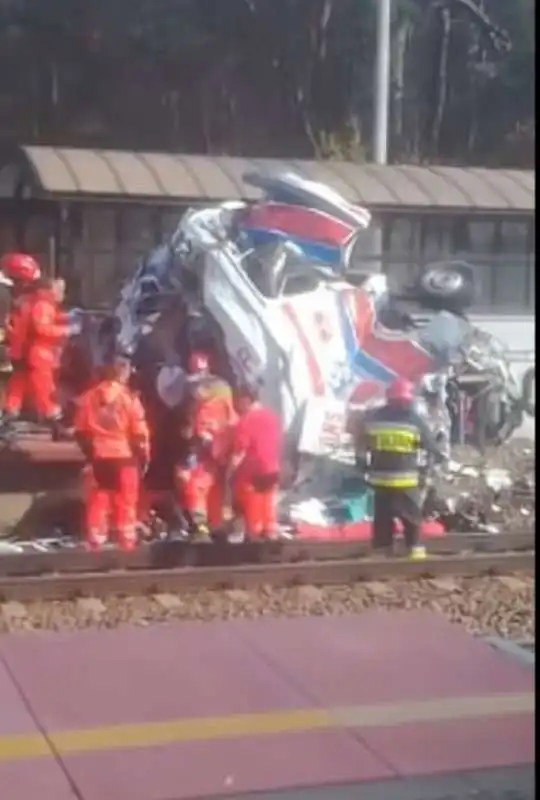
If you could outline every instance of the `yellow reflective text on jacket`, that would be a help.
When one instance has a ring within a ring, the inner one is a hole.
[[[374,426],[369,431],[370,438],[372,439],[372,448],[379,452],[407,454],[411,454],[417,451],[419,447],[419,435],[417,431],[405,429],[401,427],[389,427],[383,428],[378,426]]]

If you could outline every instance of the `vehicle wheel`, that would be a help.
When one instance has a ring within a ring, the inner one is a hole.
[[[464,310],[472,305],[474,301],[475,289],[473,268],[463,263],[429,265],[420,278],[416,291],[418,300],[427,306],[459,312]]]
[[[522,382],[522,407],[524,412],[529,416],[533,418],[535,417],[535,367],[529,367],[524,374]]]

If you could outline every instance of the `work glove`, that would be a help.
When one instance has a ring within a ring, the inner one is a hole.
[[[73,318],[68,318],[68,322],[67,326],[68,336],[70,338],[76,336],[80,334],[82,330],[82,319],[75,317]]]

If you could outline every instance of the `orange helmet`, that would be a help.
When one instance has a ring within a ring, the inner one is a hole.
[[[209,369],[210,364],[208,354],[202,351],[195,351],[190,354],[188,361],[188,372],[191,374],[195,374],[205,372]]]
[[[386,394],[386,399],[388,403],[397,404],[403,404],[412,403],[415,398],[415,392],[414,385],[409,381],[403,378],[399,377],[391,383],[387,389]]]
[[[34,257],[28,254],[19,252],[11,252],[4,255],[0,260],[0,270],[6,278],[12,281],[26,284],[31,283],[37,280],[41,277],[41,271],[38,263]]]

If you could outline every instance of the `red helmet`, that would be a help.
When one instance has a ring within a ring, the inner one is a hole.
[[[414,385],[409,381],[403,378],[399,377],[390,384],[386,392],[386,400],[390,403],[412,403],[415,398],[415,392]]]
[[[188,361],[188,372],[191,374],[195,374],[207,371],[210,365],[209,361],[209,357],[204,351],[195,351],[190,354]]]
[[[4,275],[8,279],[22,283],[31,283],[37,280],[41,277],[41,272],[38,262],[30,255],[25,253],[15,252],[4,254],[0,260],[0,270]]]

